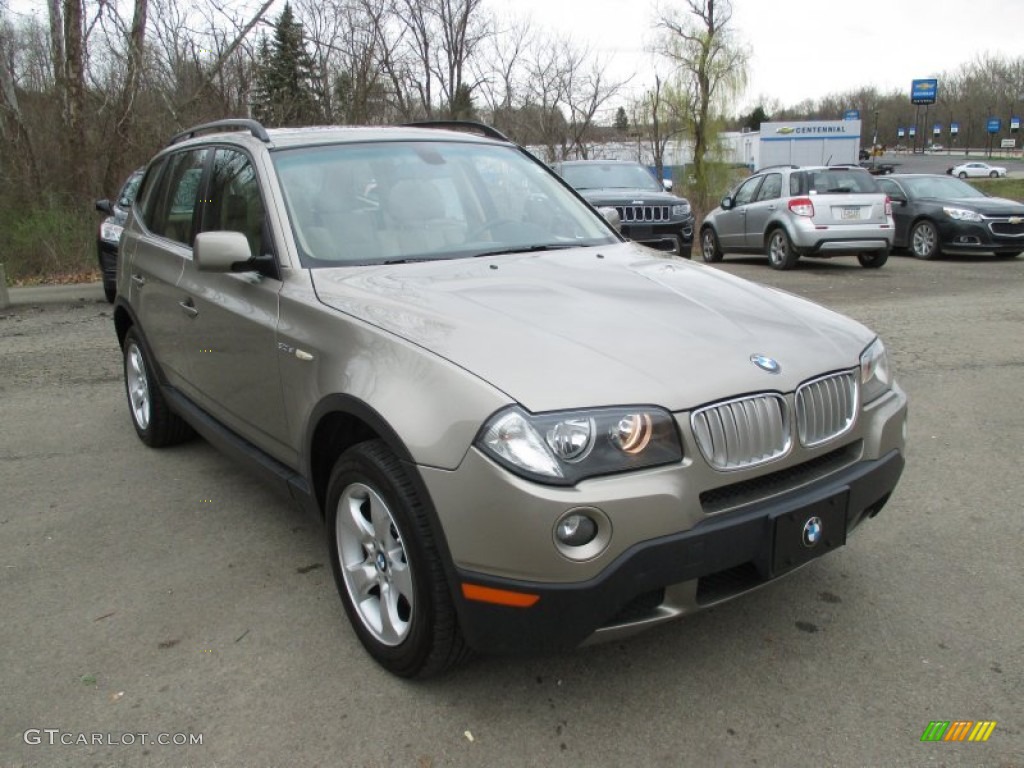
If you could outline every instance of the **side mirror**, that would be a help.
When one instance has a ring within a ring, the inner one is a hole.
[[[726,195],[721,202],[721,206],[723,210],[731,210],[734,206],[734,202],[732,197]]]
[[[663,186],[666,191],[671,192],[673,188],[673,180],[665,178],[662,182]]]
[[[615,207],[602,207],[597,210],[616,231],[621,233],[622,224],[620,215]]]
[[[193,256],[197,267],[200,271],[219,272],[239,271],[241,265],[251,261],[252,255],[248,240],[243,233],[231,231],[212,231],[199,233],[194,239]],[[256,265],[252,265],[252,270],[256,269]]]
[[[95,209],[100,212],[104,213],[108,215],[113,215],[113,207],[111,203],[108,199],[102,199],[95,202]]]

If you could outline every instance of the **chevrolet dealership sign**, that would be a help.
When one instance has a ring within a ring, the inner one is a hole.
[[[860,120],[837,120],[835,121],[809,121],[786,123],[766,123],[761,125],[761,136],[767,139],[774,138],[822,138],[833,136],[840,138],[860,137]]]

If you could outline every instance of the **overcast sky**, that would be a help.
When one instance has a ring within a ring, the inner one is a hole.
[[[749,86],[734,110],[747,113],[765,97],[790,107],[803,100],[872,85],[885,92],[895,88],[909,93],[911,80],[953,70],[985,52],[1014,58],[1024,56],[1024,0],[878,0],[870,3],[847,0],[732,0],[734,30],[751,52]],[[654,41],[655,0],[486,0],[492,12],[531,17],[536,27],[571,34],[578,44],[586,44],[608,62],[609,71],[621,81],[633,76],[619,103],[653,85],[654,62],[647,50]],[[0,0],[16,13],[46,15],[44,0]],[[229,5],[255,7],[257,0],[226,0]],[[663,6],[683,8],[682,0],[659,0]],[[280,11],[271,10],[271,19]]]
[[[733,27],[751,52],[749,85],[736,110],[747,111],[758,103],[761,95],[777,99],[784,106],[865,86],[910,92],[911,80],[952,70],[986,52],[1013,58],[1024,56],[1024,0],[880,0],[876,2],[851,2],[847,0],[733,0]],[[627,90],[638,95],[653,82],[653,64],[644,47],[651,43],[655,3],[645,0],[513,0],[508,5],[500,0],[491,0],[494,6],[531,16],[536,25],[572,33],[576,40],[602,52],[621,78],[636,73]],[[662,4],[682,7],[683,3],[662,0]]]

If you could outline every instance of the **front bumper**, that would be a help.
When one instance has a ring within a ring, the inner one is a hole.
[[[700,524],[689,531],[639,543],[620,555],[601,575],[582,583],[556,585],[500,578],[459,568],[461,582],[540,596],[534,606],[525,609],[459,599],[458,608],[462,632],[471,646],[481,650],[510,653],[564,650],[579,645],[590,637],[613,636],[634,632],[746,592],[793,569],[776,563],[774,528],[780,518],[792,517],[798,526],[834,499],[845,498],[845,529],[841,537],[881,510],[894,489],[905,465],[902,452],[894,450],[878,460],[858,463],[822,483]]]
[[[1011,225],[1003,221],[991,222],[975,222],[946,220],[938,222],[938,230],[941,250],[946,253],[975,254],[1014,254],[1024,251],[1024,225]],[[997,233],[992,227],[1002,227],[1007,233]]]
[[[689,254],[692,247],[694,235],[694,219],[690,217],[686,219],[662,223],[623,223],[620,228],[623,235],[633,241],[658,250],[674,252],[684,256]]]
[[[456,470],[417,467],[448,544],[454,597],[464,635],[473,646],[483,651],[550,650],[575,646],[588,638],[628,633],[748,591],[781,574],[773,534],[780,516],[795,516],[790,522],[800,525],[827,500],[843,499],[840,526],[834,510],[822,515],[831,531],[850,530],[882,509],[902,472],[907,399],[898,385],[891,392],[861,409],[856,424],[840,439],[808,449],[796,444],[787,456],[753,468],[724,472],[712,469],[701,457],[686,413],[675,414],[685,450],[682,463],[586,480],[571,487],[544,486],[515,476],[472,448]],[[554,530],[562,516],[585,509],[598,523],[603,549],[576,553],[560,547]],[[510,607],[466,598],[465,584],[540,597],[531,607]]]

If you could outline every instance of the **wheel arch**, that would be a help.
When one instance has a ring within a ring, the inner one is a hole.
[[[359,443],[375,439],[381,439],[403,463],[413,464],[411,452],[396,431],[378,411],[360,399],[346,394],[331,394],[323,398],[313,410],[310,417],[304,442],[303,473],[309,480],[320,514],[324,516],[327,487],[332,469],[338,458],[344,451]]]

